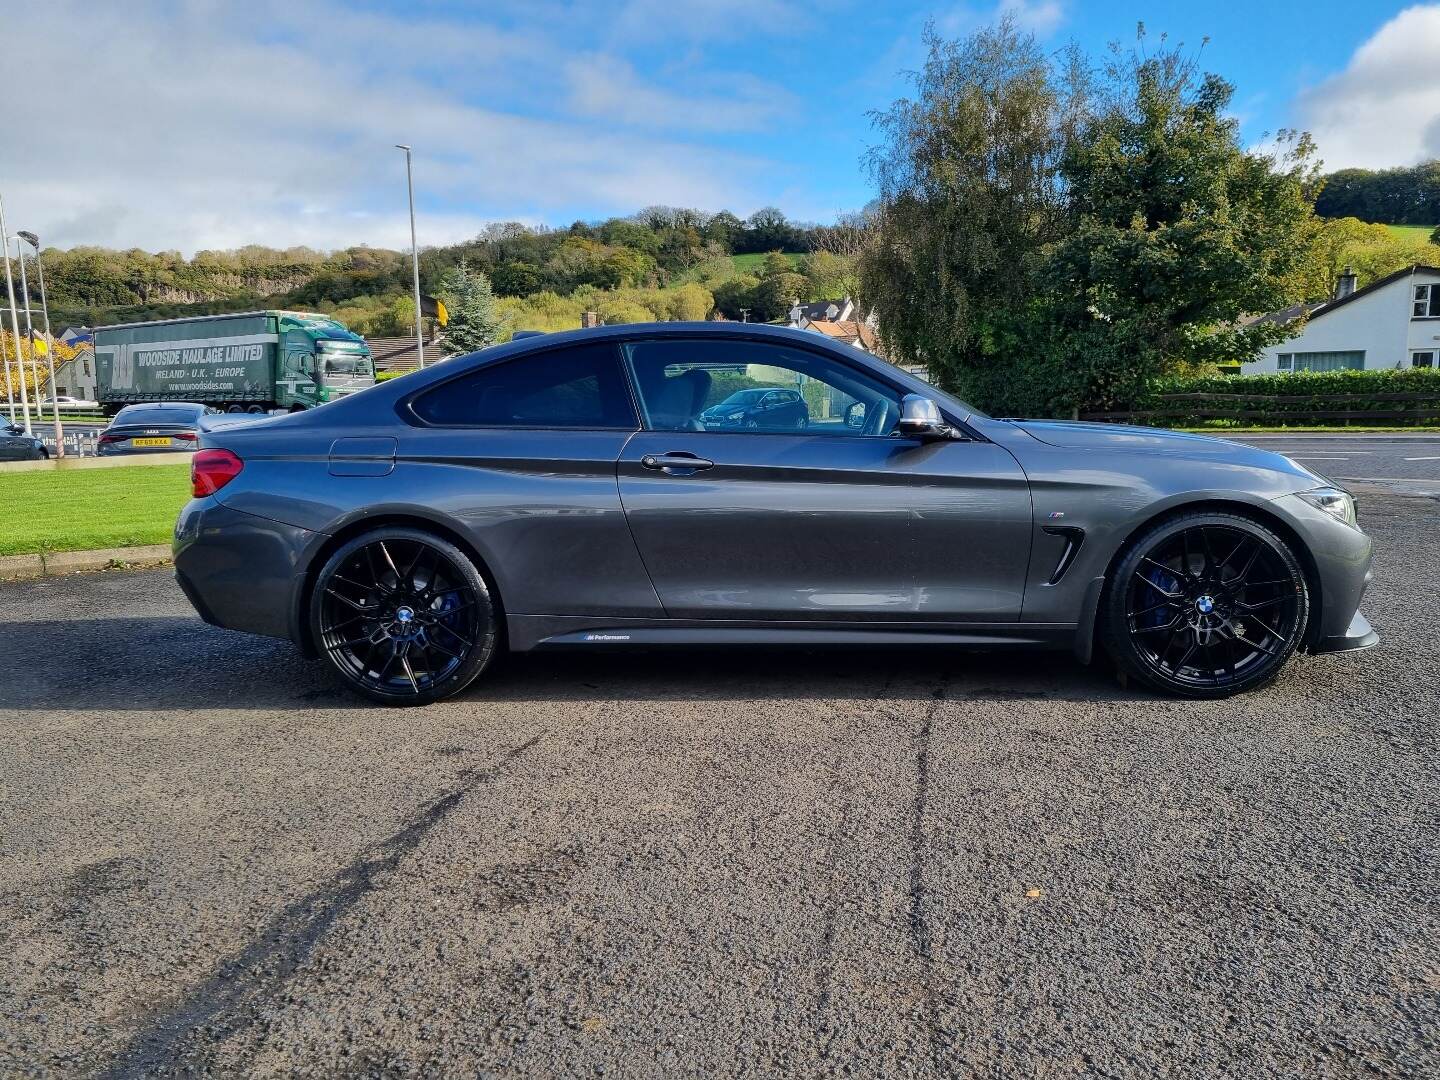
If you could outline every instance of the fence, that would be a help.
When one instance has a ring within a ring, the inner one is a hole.
[[[1378,423],[1399,426],[1440,422],[1440,392],[1266,394],[1189,392],[1160,395],[1153,406],[1126,411],[1092,412],[1080,414],[1083,420],[1135,422],[1176,426],[1228,420],[1262,424],[1337,425]]]

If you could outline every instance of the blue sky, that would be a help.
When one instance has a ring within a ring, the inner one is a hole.
[[[0,118],[0,189],[15,227],[36,228],[50,243],[194,249],[257,243],[331,248],[352,243],[405,245],[403,161],[393,142],[415,144],[421,242],[454,242],[499,219],[565,224],[664,203],[741,213],[775,204],[797,219],[824,220],[865,203],[872,193],[860,159],[874,137],[866,114],[907,91],[905,73],[922,61],[921,30],[927,19],[958,37],[1009,10],[1050,48],[1074,41],[1097,56],[1110,41],[1132,42],[1137,22],[1202,52],[1203,65],[1236,83],[1235,110],[1251,143],[1283,125],[1312,129],[1330,166],[1407,164],[1440,153],[1440,5],[1326,0],[1206,4],[1038,0],[883,4],[833,0],[822,6],[782,0],[619,0],[587,3],[432,0],[128,0],[123,6],[90,0],[0,0],[0,25],[25,57],[66,56],[57,77],[22,80]]]

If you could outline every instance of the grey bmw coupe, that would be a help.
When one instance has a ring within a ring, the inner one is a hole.
[[[1068,648],[1087,663],[1102,649],[1125,672],[1160,692],[1220,698],[1269,682],[1294,653],[1364,649],[1378,640],[1358,608],[1370,576],[1371,548],[1348,492],[1286,457],[1219,439],[1130,427],[990,418],[884,361],[811,333],[752,324],[633,324],[521,339],[414,373],[308,412],[205,430],[193,463],[194,499],[182,511],[173,537],[177,580],[203,619],[220,626],[290,639],[360,693],[389,704],[422,704],[456,694],[484,672],[498,650],[726,643]],[[787,389],[802,398],[808,422],[786,430],[706,422],[713,406],[748,388]]]

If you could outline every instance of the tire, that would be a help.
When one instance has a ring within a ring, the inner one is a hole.
[[[461,549],[434,534],[406,527],[384,527],[352,539],[330,556],[316,577],[308,612],[311,636],[319,652],[352,689],[371,700],[394,706],[425,705],[460,693],[492,663],[500,626],[490,588],[476,566]]]
[[[1224,698],[1271,683],[1300,644],[1309,617],[1309,591],[1304,572],[1291,546],[1271,529],[1249,517],[1227,512],[1189,512],[1159,522],[1126,544],[1101,605],[1101,641],[1120,669],[1153,689],[1188,698]]]

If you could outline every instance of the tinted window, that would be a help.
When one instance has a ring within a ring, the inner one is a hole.
[[[417,415],[431,424],[469,426],[590,428],[632,429],[638,426],[617,354],[611,345],[595,344],[543,352],[478,370],[429,390],[416,399],[412,407]]]
[[[626,346],[651,430],[787,432],[818,435],[887,436],[894,430],[899,414],[899,392],[864,372],[818,352],[760,342],[718,339],[637,341]]]

